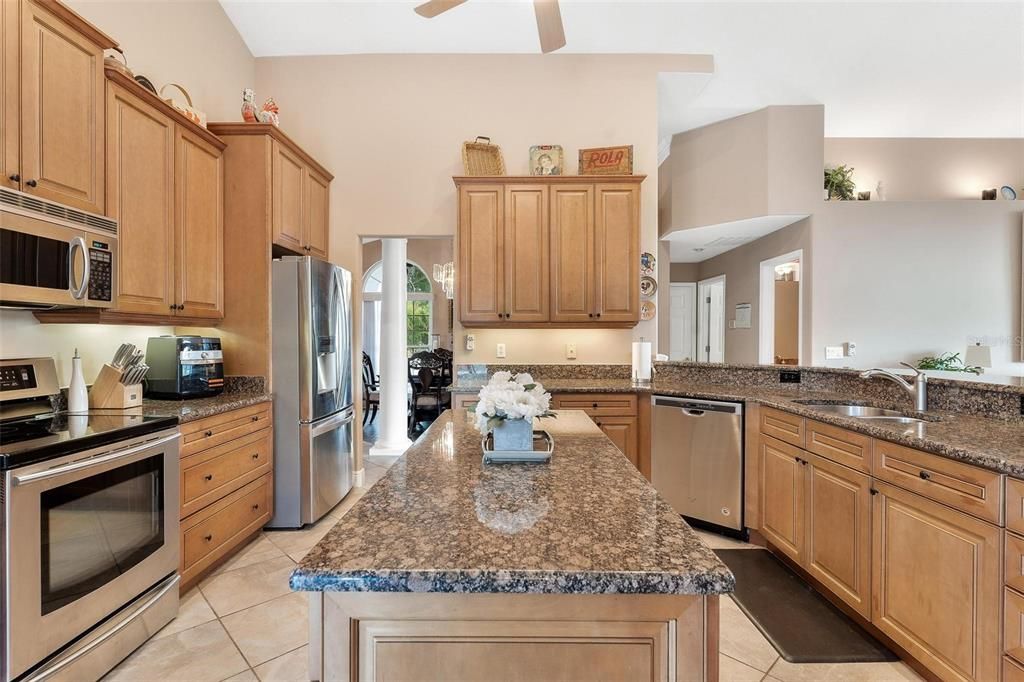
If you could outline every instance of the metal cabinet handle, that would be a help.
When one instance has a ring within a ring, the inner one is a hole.
[[[68,266],[69,270],[69,281],[72,282],[72,296],[76,299],[81,299],[85,297],[89,282],[91,265],[88,250],[85,241],[82,237],[76,236],[71,240]],[[81,250],[83,261],[83,270],[81,283],[77,285],[74,284],[75,257],[75,250]]]
[[[259,458],[259,453],[253,453],[250,457],[254,460],[258,460]]]
[[[928,480],[931,478],[931,474],[928,472],[923,470],[919,472],[919,477],[924,480]]]
[[[879,494],[879,491],[876,489],[872,488],[868,490],[872,496]]]
[[[176,305],[174,304],[170,304],[169,307],[169,309],[174,310],[176,310]]]
[[[210,437],[213,435],[213,431],[211,430],[207,430],[204,434],[205,437]]]
[[[25,184],[29,187],[33,187],[33,188],[37,186],[37,181],[35,180],[27,180]]]
[[[204,480],[208,481],[212,481],[213,477],[213,475],[212,474],[208,474],[204,476]]]
[[[601,317],[601,313],[596,313],[595,316],[596,318],[600,318]]]
[[[213,537],[212,534],[206,534],[208,535],[204,536],[204,540],[208,542],[212,540]]]
[[[179,439],[179,433],[174,434],[156,440],[143,443],[124,450],[75,462],[50,469],[24,475],[12,477],[13,486],[22,485],[36,481],[50,478],[85,469],[132,456],[149,449],[155,449]]]
[[[594,316],[594,314],[592,313],[588,313],[588,317],[591,318],[595,317]]]
[[[252,416],[251,417],[251,421],[255,422],[259,420],[259,416],[258,415],[254,415]]]
[[[252,507],[253,511],[258,511],[260,505],[258,504],[254,504]]]
[[[13,182],[20,182],[20,175],[16,173],[11,175],[10,174],[9,179]]]

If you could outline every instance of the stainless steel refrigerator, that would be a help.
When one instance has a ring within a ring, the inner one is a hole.
[[[328,262],[307,256],[276,258],[272,263],[272,372],[274,412],[274,459],[275,511],[269,527],[296,528],[317,521],[338,503],[352,488],[354,426],[352,352],[352,278],[349,272]]]

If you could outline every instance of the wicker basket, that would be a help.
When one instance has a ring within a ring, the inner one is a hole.
[[[474,142],[463,142],[462,154],[465,174],[469,176],[502,176],[506,174],[503,158],[500,147],[490,143],[490,138],[478,136]]]

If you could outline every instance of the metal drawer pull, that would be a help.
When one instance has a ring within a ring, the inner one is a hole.
[[[255,511],[259,510],[259,504],[254,504],[252,507],[253,511]]]
[[[253,460],[258,460],[259,458],[259,453],[253,453],[251,456]]]
[[[208,474],[204,476],[204,480],[209,481],[210,481],[213,479],[213,475],[212,474]]]
[[[204,540],[208,542],[212,540],[213,537],[212,534],[207,534],[209,535],[204,536]]]
[[[75,462],[70,464],[30,474],[19,476],[13,476],[12,481],[15,486],[53,477],[85,469],[135,455],[146,450],[153,449],[178,439],[180,434],[175,434],[152,441],[140,444],[122,451]]]
[[[919,477],[924,480],[928,480],[931,478],[931,474],[928,472],[923,470],[919,472]]]
[[[879,491],[876,489],[872,488],[868,490],[872,496],[879,494]]]
[[[207,430],[204,434],[205,437],[210,437],[212,436],[214,432],[211,430]]]
[[[251,421],[255,422],[259,420],[259,415],[254,415],[251,417]]]

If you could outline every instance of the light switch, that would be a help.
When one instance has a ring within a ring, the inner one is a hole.
[[[844,354],[844,346],[826,346],[825,351],[825,356],[826,360],[835,359],[839,359],[843,358]]]
[[[503,343],[498,343],[496,346],[496,358],[506,358],[506,345]]]
[[[466,334],[465,337],[465,351],[473,351],[475,348],[475,334]]]
[[[854,342],[847,342],[844,344],[845,348],[845,355],[848,357],[856,357],[857,353],[857,344]]]
[[[568,343],[566,346],[566,359],[571,360],[577,359],[577,353],[576,344],[572,343]]]

